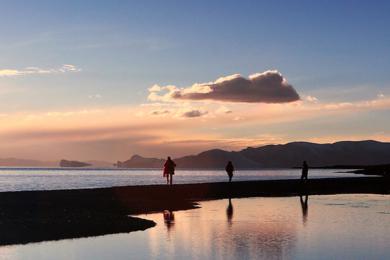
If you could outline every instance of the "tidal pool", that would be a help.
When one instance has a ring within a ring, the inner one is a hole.
[[[168,208],[165,212],[143,215],[139,217],[153,220],[157,223],[156,227],[143,231],[77,239],[73,239],[0,247],[0,259],[7,259],[390,259],[390,195],[375,195],[358,194],[354,195],[335,195],[317,196],[228,199],[201,202],[198,209],[171,212]]]

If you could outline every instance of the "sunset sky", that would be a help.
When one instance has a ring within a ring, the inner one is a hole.
[[[142,1],[0,1],[0,158],[12,157],[45,160],[71,159],[86,160],[94,159],[112,161],[128,159],[133,154],[157,157],[189,155],[211,148],[236,150],[251,146],[299,141],[328,142],[371,139],[390,142],[390,1]]]

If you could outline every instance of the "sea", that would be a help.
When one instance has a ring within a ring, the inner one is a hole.
[[[3,168],[0,168],[0,192],[13,191],[50,190],[81,189],[85,189],[109,187],[137,185],[148,185],[165,184],[166,180],[162,175],[162,171],[154,169],[123,169],[81,168]],[[260,170],[236,170],[232,181],[268,180],[287,179],[299,179],[301,173],[300,169],[264,169]],[[177,184],[192,183],[223,182],[228,180],[227,173],[223,170],[197,170],[177,170],[173,178],[173,182]],[[360,177],[361,175],[351,173],[347,173],[347,169],[340,170],[328,169],[311,169],[309,173],[309,178],[350,177]]]

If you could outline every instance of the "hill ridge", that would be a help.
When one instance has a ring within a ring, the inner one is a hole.
[[[385,164],[390,162],[390,143],[376,141],[374,140],[363,140],[359,141],[342,141],[322,144],[309,142],[300,141],[283,144],[268,145],[257,147],[248,147],[238,151],[228,151],[220,149],[212,149],[201,152],[195,155],[188,155],[174,159],[179,168],[195,168],[202,169],[223,168],[228,161],[233,161],[234,165],[239,169],[279,168],[287,168],[300,166],[303,160],[308,161],[309,165],[315,167],[321,167],[333,165],[368,165]],[[133,158],[123,162],[118,162],[117,166],[123,168],[161,168],[165,159],[137,157],[137,164]]]

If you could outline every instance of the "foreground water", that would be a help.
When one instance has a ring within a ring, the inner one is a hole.
[[[141,215],[141,217],[153,220],[157,223],[156,227],[144,231],[95,237],[0,247],[0,259],[7,259],[390,259],[390,195],[333,195],[304,197],[272,198],[254,198],[208,201],[200,203],[201,208],[192,210]]]
[[[81,169],[23,168],[0,168],[0,191],[44,190],[92,188],[111,187],[117,186],[140,185],[164,184],[165,180],[162,176],[161,170],[136,170],[126,169],[122,170],[114,169]],[[268,169],[266,170],[257,170],[235,171],[234,181],[252,180],[289,179],[295,179],[300,177],[300,169]],[[221,182],[227,180],[226,172],[221,170],[210,170],[206,171],[192,170],[178,170],[174,177],[174,183],[190,183]],[[339,173],[338,170],[324,169],[312,169],[309,174],[309,178],[342,177],[359,177],[360,175],[349,173]]]

